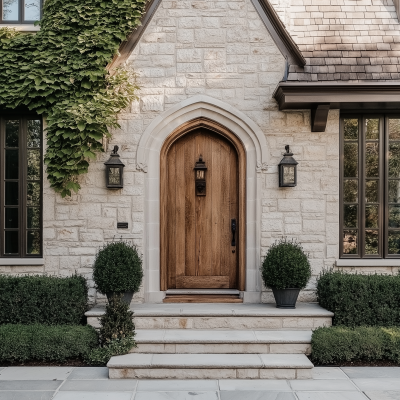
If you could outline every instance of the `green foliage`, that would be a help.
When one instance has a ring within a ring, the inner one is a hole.
[[[133,317],[133,312],[129,310],[129,305],[122,301],[120,296],[114,295],[110,300],[109,304],[107,304],[105,314],[101,317],[100,322],[101,325],[99,338],[101,347],[92,350],[87,357],[87,363],[94,365],[105,365],[112,356],[126,354],[134,347],[136,347],[136,343],[134,339],[135,333],[134,331],[135,327],[132,319]]]
[[[264,260],[261,268],[262,276],[265,286],[279,289],[292,288],[304,288],[311,276],[311,268],[307,256],[304,252],[301,245],[294,241],[288,241],[284,238],[271,245]]]
[[[96,331],[91,326],[50,326],[38,324],[29,325],[15,324],[0,325],[0,363],[19,363],[29,361],[64,362],[69,359],[85,358],[90,351],[97,346],[98,340]]]
[[[98,253],[94,262],[93,277],[98,291],[103,294],[114,292],[119,293],[132,291],[137,292],[141,284],[143,276],[142,261],[135,246],[123,241],[107,243]]]
[[[81,276],[76,275],[69,277],[39,276],[22,276],[18,277],[5,275],[0,275],[0,324],[33,324],[37,323],[51,325],[77,325],[81,323],[88,308],[87,299],[88,290],[86,280]]]
[[[400,326],[400,276],[376,275],[366,275],[350,274],[338,271],[324,271],[319,278],[317,284],[317,296],[320,305],[335,314],[333,320],[333,325],[342,325],[351,327],[360,326],[382,326],[386,327],[395,326]]]
[[[40,25],[41,29],[34,35],[24,35],[6,28],[0,29],[0,57],[2,64],[0,71],[0,108],[14,108],[22,106],[47,116],[47,152],[45,158],[48,177],[52,187],[63,196],[71,195],[71,190],[77,192],[81,186],[77,183],[77,176],[87,172],[90,158],[96,158],[96,152],[102,150],[102,138],[110,136],[108,128],[118,128],[117,113],[126,108],[135,98],[137,88],[134,74],[128,70],[121,70],[113,75],[108,74],[106,67],[118,51],[119,45],[134,28],[138,26],[147,0],[67,0],[46,0]]]
[[[91,365],[106,365],[110,359],[110,358],[114,356],[127,354],[133,347],[136,347],[136,344],[133,338],[127,338],[123,339],[115,339],[110,342],[105,346],[93,349],[88,354],[85,359],[86,362]]]
[[[338,326],[327,328],[325,327],[316,329],[313,333],[311,342],[312,350],[311,356],[314,363],[321,364],[336,364],[344,362],[357,361],[366,361],[389,360],[398,363],[400,362],[400,327],[358,327],[354,328]]]

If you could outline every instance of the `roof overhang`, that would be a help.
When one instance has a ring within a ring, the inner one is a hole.
[[[278,86],[273,95],[279,105],[279,110],[290,110],[311,109],[312,113],[311,123],[313,132],[321,132],[325,131],[326,123],[329,109],[377,111],[380,110],[400,110],[400,82],[371,82],[357,83],[335,82],[331,83],[323,82],[281,82]]]

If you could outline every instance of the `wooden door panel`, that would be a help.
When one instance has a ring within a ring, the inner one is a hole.
[[[164,238],[168,249],[164,254],[169,258],[164,262],[167,266],[167,288],[236,288],[238,284],[238,246],[232,249],[231,219],[238,219],[238,158],[236,150],[228,140],[208,130],[199,129],[176,140],[169,148],[166,159],[168,168],[165,213],[166,217]],[[201,154],[207,166],[206,179],[206,196],[196,196],[194,166]]]

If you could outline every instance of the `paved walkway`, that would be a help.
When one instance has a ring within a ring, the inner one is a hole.
[[[39,367],[0,367],[0,400],[164,400],[306,400],[400,400],[400,368],[370,367],[328,368],[314,368],[314,379],[310,380],[147,380],[109,380],[107,368]]]

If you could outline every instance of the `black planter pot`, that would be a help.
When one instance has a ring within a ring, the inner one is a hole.
[[[275,298],[277,308],[291,309],[295,309],[296,307],[296,303],[300,290],[301,289],[295,288],[280,289],[272,288],[273,293]]]
[[[122,294],[122,301],[129,305],[131,303],[133,296],[134,292],[133,291],[131,292],[125,292],[121,293],[115,292],[110,292],[106,293],[106,295],[109,302],[114,295],[118,295],[121,296]]]

